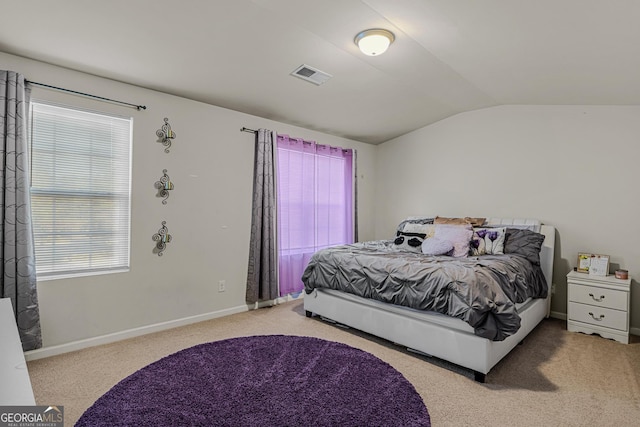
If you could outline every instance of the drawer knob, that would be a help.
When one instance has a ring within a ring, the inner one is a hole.
[[[599,302],[603,301],[605,297],[606,296],[602,295],[598,298],[597,298],[591,293],[589,293],[589,295],[594,301]]]
[[[598,318],[594,316],[595,315],[591,312],[589,312],[589,314],[594,320],[598,321],[602,321],[604,319],[605,315],[603,314],[598,317]]]

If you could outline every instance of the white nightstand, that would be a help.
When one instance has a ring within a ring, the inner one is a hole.
[[[610,338],[625,344],[629,344],[629,321],[631,276],[627,279],[617,279],[613,275],[602,277],[572,271],[567,275],[568,295],[567,320],[567,327],[569,331],[591,334],[595,333],[605,338]]]

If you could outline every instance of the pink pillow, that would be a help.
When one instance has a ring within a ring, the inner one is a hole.
[[[446,255],[451,256],[454,248],[452,243],[446,240],[442,240],[436,237],[432,237],[424,240],[421,246],[422,253],[426,255],[431,256]]]
[[[473,235],[473,229],[471,225],[458,225],[436,224],[434,237],[439,239],[451,242],[453,245],[453,257],[468,257],[470,241]]]

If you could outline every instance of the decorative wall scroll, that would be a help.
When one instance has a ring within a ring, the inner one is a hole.
[[[162,221],[162,226],[157,233],[152,236],[152,240],[157,242],[155,249],[157,252],[158,256],[162,256],[164,251],[166,248],[167,243],[171,242],[172,236],[168,233],[168,229],[166,226],[166,221]]]
[[[168,153],[171,146],[171,140],[176,137],[176,133],[172,130],[170,125],[168,122],[168,118],[164,118],[165,123],[161,128],[156,131],[156,135],[160,138],[160,142],[166,147],[164,151]]]
[[[163,169],[163,175],[160,180],[155,182],[155,186],[159,191],[157,196],[165,198],[164,199],[161,204],[167,204],[167,200],[169,196],[169,191],[173,190],[175,185],[171,182],[170,178],[167,174],[167,169]]]

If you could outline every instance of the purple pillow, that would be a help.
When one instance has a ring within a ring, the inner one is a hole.
[[[434,237],[443,240],[451,242],[454,248],[452,257],[467,257],[469,252],[470,242],[473,235],[473,229],[471,225],[459,225],[437,224],[436,225]]]
[[[425,239],[421,245],[422,253],[429,256],[446,255],[450,256],[453,254],[454,248],[453,244],[449,241],[440,239],[435,237],[430,237],[432,238]]]

